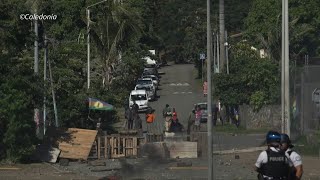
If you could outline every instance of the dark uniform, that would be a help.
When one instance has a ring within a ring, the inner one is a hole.
[[[279,133],[270,131],[267,135],[267,137],[268,149],[260,153],[260,154],[255,165],[259,173],[258,178],[260,180],[286,180],[288,179],[289,171],[289,162],[287,157],[286,156],[285,151],[283,151],[279,149],[280,141],[281,138]]]

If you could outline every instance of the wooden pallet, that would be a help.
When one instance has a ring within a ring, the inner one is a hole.
[[[159,134],[147,133],[145,137],[146,138],[146,142],[160,142],[164,141],[164,136],[163,134]]]
[[[144,138],[140,138],[135,136],[122,136],[118,134],[117,135],[103,136],[97,137],[97,158],[100,159],[106,158],[107,159],[117,158],[126,157],[134,157],[138,155],[139,148],[141,144],[145,142]]]

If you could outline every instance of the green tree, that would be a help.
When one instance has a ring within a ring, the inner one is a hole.
[[[259,48],[266,49],[271,59],[278,62],[281,58],[281,1],[271,0],[272,1],[254,0],[247,18],[246,19],[246,35],[247,39]],[[318,2],[314,0],[301,1],[297,0],[289,1],[289,16],[290,52],[291,57],[299,60],[299,57],[308,54],[312,56],[318,55],[319,41],[316,37],[319,32],[319,22],[318,20],[320,16]]]
[[[279,103],[280,91],[279,87],[280,81],[280,75],[277,64],[269,59],[265,58],[260,58],[257,51],[251,49],[251,47],[246,42],[241,42],[232,47],[230,62],[230,74],[214,74],[215,90],[215,96],[221,100],[224,104],[233,106],[243,104],[249,104],[254,106],[256,110],[267,104]]]
[[[0,5],[1,18],[0,27],[0,130],[0,158],[7,158],[13,161],[17,161],[22,160],[32,152],[33,146],[36,142],[35,131],[35,124],[33,120],[33,110],[35,107],[39,107],[42,94],[41,78],[34,76],[33,67],[32,49],[33,45],[33,32],[31,32],[30,22],[21,20],[19,18],[19,14],[29,13],[23,1],[9,1],[3,0]]]

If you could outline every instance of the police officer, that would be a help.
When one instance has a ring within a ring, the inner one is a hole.
[[[302,162],[301,157],[298,153],[292,150],[293,146],[294,147],[291,143],[291,141],[288,135],[286,134],[281,134],[281,148],[284,152],[285,151],[287,157],[290,161],[289,162],[291,167],[290,169],[289,180],[300,180],[302,176],[303,172]]]
[[[286,180],[288,179],[289,171],[289,163],[284,151],[283,152],[280,148],[281,135],[278,132],[274,131],[269,131],[266,136],[266,139],[268,147],[265,151],[261,152],[255,164],[255,169],[258,173],[259,171],[258,179],[261,180]]]

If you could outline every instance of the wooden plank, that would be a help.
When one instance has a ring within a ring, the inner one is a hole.
[[[107,152],[108,148],[108,139],[105,135],[104,140],[104,158],[107,158],[107,154],[108,150]]]
[[[133,154],[135,157],[138,153],[137,152],[137,145],[138,147],[137,141],[137,137],[134,137],[133,140]]]
[[[121,136],[117,137],[117,154],[120,154],[120,137]]]
[[[92,146],[95,140],[97,135],[97,131],[95,130],[91,130],[74,128],[70,128],[65,132],[64,132],[58,140],[58,146],[61,151],[60,158],[75,159],[82,159],[87,160],[88,157],[92,148]],[[68,136],[68,138],[65,137]]]
[[[102,138],[98,137],[98,144],[97,142],[98,146],[97,144],[98,152],[98,159],[100,159],[101,151],[101,139]]]

